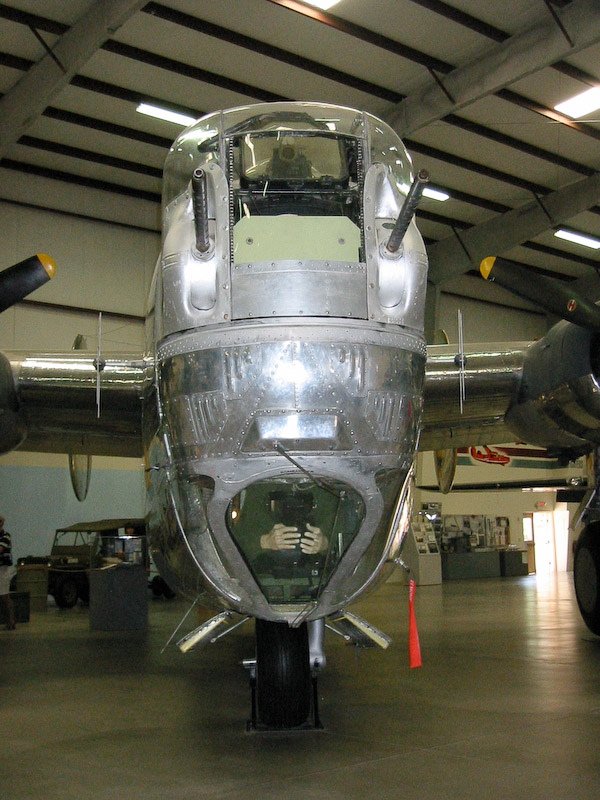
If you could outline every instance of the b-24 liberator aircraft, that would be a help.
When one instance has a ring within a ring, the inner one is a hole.
[[[545,293],[565,318],[541,340],[530,345],[505,344],[476,348],[426,347],[424,325],[428,254],[413,217],[427,175],[413,175],[409,154],[392,128],[366,112],[324,104],[276,102],[210,113],[182,132],[169,151],[164,170],[163,237],[146,318],[146,353],[132,356],[81,353],[0,355],[0,452],[14,448],[146,457],[147,511],[152,555],[167,584],[192,599],[213,604],[217,615],[179,641],[182,651],[255,618],[257,720],[278,729],[303,725],[311,714],[312,676],[324,666],[324,623],[355,639],[366,637],[386,646],[386,636],[349,611],[353,602],[388,576],[400,555],[410,519],[413,465],[417,449],[440,450],[440,488],[450,488],[454,447],[524,440],[571,456],[592,450],[600,441],[600,401],[598,375],[600,313],[594,305],[552,285]],[[582,534],[575,566],[577,593],[585,621],[600,634],[600,539],[595,521]],[[41,263],[34,258],[0,275],[10,304],[34,287]],[[531,280],[517,266],[491,258],[482,269],[524,294]],[[466,402],[460,403],[460,384],[467,386]]]

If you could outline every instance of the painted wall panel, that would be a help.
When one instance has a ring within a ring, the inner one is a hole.
[[[88,496],[83,503],[76,499],[71,486],[66,456],[60,457],[65,466],[32,466],[29,462],[34,460],[34,454],[28,454],[22,463],[13,463],[18,460],[13,456],[6,456],[0,459],[0,512],[6,518],[5,526],[13,538],[13,552],[15,558],[29,555],[43,556],[49,553],[55,528],[81,521],[90,521],[111,517],[144,516],[145,494],[145,484],[143,471],[139,463],[128,459],[103,459],[114,463],[112,468],[93,468]],[[46,456],[39,456],[42,463],[46,460]],[[123,463],[123,468],[118,468],[119,462]]]

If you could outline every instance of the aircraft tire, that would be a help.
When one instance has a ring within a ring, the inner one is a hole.
[[[312,688],[309,655],[308,631],[306,622],[297,628],[291,628],[285,623],[273,622],[257,619],[256,624],[257,668],[256,674],[257,686],[257,709],[259,721],[267,727],[281,729],[295,728],[305,723],[310,713]]]
[[[164,597],[168,600],[172,599],[176,597],[176,592],[175,592],[170,588],[166,582],[165,581],[163,592]]]
[[[154,597],[157,598],[164,596],[165,599],[172,599],[177,595],[171,589],[161,576],[155,576],[151,582],[151,590]]]
[[[90,598],[90,591],[89,582],[86,576],[80,583],[78,587],[78,593],[79,597],[84,605],[89,606]]]
[[[574,560],[574,580],[576,596],[580,612],[587,627],[596,635],[600,635],[600,521],[586,527],[577,541]]]
[[[76,606],[78,595],[77,582],[72,578],[68,577],[63,579],[62,579],[58,585],[54,595],[57,606],[61,608],[70,608]]]

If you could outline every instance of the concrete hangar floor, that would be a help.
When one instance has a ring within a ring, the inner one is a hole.
[[[161,656],[161,649],[187,608],[183,600],[150,603],[148,632],[132,634],[90,631],[87,608],[60,610],[52,606],[10,632],[0,632],[0,719],[1,723],[0,796],[5,800],[139,798],[222,800],[249,798],[298,800],[416,798],[572,798],[596,800],[600,795],[600,639],[589,633],[579,618],[573,595],[571,575],[452,582],[417,589],[416,606],[424,667],[408,669],[408,588],[392,582],[364,600],[355,610],[392,635],[395,644],[387,650],[357,650],[329,632],[326,638],[328,665],[318,682],[323,731],[283,733],[246,733],[245,722],[250,713],[248,680],[240,660],[253,655],[253,631],[250,623],[213,645],[182,655],[173,644]]]

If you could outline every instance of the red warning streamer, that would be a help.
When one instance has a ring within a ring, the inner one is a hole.
[[[416,585],[414,580],[409,580],[409,648],[410,668],[422,667],[422,663],[419,639],[414,608],[414,600]]]

